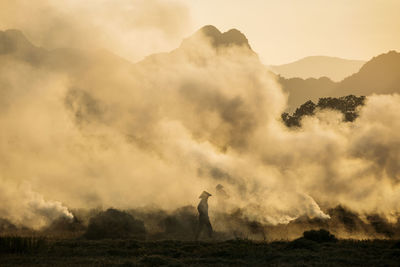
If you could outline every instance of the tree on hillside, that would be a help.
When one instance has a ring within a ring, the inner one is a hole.
[[[313,116],[317,110],[331,109],[340,111],[344,116],[344,121],[348,122],[352,122],[358,117],[357,108],[360,106],[364,105],[365,100],[365,96],[358,97],[353,95],[350,95],[342,97],[336,98],[331,97],[321,98],[319,99],[318,104],[314,104],[311,100],[308,101],[302,105],[291,115],[285,112],[281,116],[283,121],[287,127],[301,127],[301,121],[304,116]]]

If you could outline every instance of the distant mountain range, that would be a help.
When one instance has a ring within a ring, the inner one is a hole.
[[[22,32],[15,30],[0,31],[0,69],[12,67],[11,63],[15,61],[23,61],[36,67],[46,67],[56,70],[64,71],[88,79],[88,74],[93,75],[93,79],[97,79],[108,72],[112,72],[119,68],[137,68],[144,67],[148,61],[168,60],[170,56],[185,52],[185,46],[189,46],[195,41],[200,32],[210,38],[216,49],[225,46],[244,46],[248,48],[249,56],[258,56],[251,48],[247,39],[244,34],[237,30],[233,29],[223,33],[213,26],[205,26],[193,35],[183,41],[180,47],[168,53],[155,54],[148,57],[141,62],[135,64],[121,58],[111,52],[104,50],[93,51],[84,53],[77,49],[70,48],[51,50],[51,51],[35,46],[29,42]],[[288,108],[289,112],[309,100],[316,101],[320,98],[329,97],[339,97],[352,94],[368,96],[374,93],[400,93],[400,53],[393,51],[377,56],[364,64],[359,71],[347,77],[338,83],[326,77],[320,78],[286,78],[277,74],[277,78],[285,92],[289,93]],[[319,62],[327,57],[311,57],[301,63],[314,61]],[[323,65],[316,64],[314,69],[322,69]],[[362,61],[357,62],[361,67]],[[94,72],[101,71],[101,75]],[[348,62],[339,59],[339,62]]]
[[[280,65],[271,65],[270,67],[272,71],[286,78],[301,78],[305,79],[310,78],[314,78],[327,77],[335,81],[341,81],[346,77],[350,75],[359,71],[362,66],[365,62],[360,60],[351,60],[334,57],[322,56],[310,56],[288,64]]]
[[[279,76],[279,80],[282,85],[284,90],[289,93],[289,110],[293,111],[294,108],[309,100],[316,101],[320,98],[327,97],[339,97],[353,94],[367,96],[373,94],[383,94],[400,93],[400,53],[393,51],[375,57],[363,65],[359,71],[339,82],[334,82],[327,78],[321,78],[317,79],[313,78],[305,79],[295,78],[287,79]]]

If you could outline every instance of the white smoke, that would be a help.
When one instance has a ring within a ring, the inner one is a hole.
[[[35,229],[39,229],[42,227],[47,225],[54,220],[60,218],[73,219],[73,215],[60,201],[45,200],[43,196],[38,193],[33,191],[27,183],[17,186],[10,184],[4,183],[7,191],[1,190],[2,209],[0,210],[3,217],[8,219],[18,225],[22,225],[31,227]]]
[[[246,218],[272,224],[285,223],[304,215],[327,219],[326,208],[343,205],[361,213],[378,213],[390,218],[400,211],[399,162],[400,158],[400,115],[397,111],[400,104],[399,95],[371,96],[360,112],[360,117],[353,123],[343,122],[338,112],[324,110],[302,120],[302,128],[295,130],[287,129],[279,119],[286,106],[286,96],[275,79],[246,46],[226,46],[215,48],[207,36],[198,35],[195,39],[185,42],[180,48],[169,53],[154,55],[139,63],[132,64],[103,51],[73,50],[42,51],[43,61],[25,58],[1,57],[7,64],[1,65],[0,81],[3,85],[0,112],[0,168],[4,206],[0,211],[0,216],[29,225],[42,225],[57,216],[72,216],[65,207],[78,208],[106,207],[125,208],[152,206],[168,209],[196,203],[198,194],[204,190],[214,193],[215,185],[222,183],[231,196],[222,207],[210,198],[210,210],[229,211],[240,208]],[[37,193],[22,193],[15,188],[27,181]],[[55,199],[61,202],[47,202],[43,200]],[[53,38],[50,33],[44,37]]]

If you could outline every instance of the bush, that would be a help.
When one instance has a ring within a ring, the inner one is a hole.
[[[303,233],[303,237],[308,240],[311,240],[319,243],[328,242],[337,242],[337,238],[332,234],[329,231],[322,229],[318,230],[314,230],[306,231]]]
[[[45,235],[50,235],[60,237],[69,237],[78,236],[82,234],[85,230],[86,228],[80,220],[74,216],[72,220],[68,218],[64,217],[60,217],[56,219],[48,226],[41,231]]]
[[[318,244],[315,242],[311,240],[306,239],[303,237],[292,241],[293,242],[288,243],[286,247],[288,249],[302,249],[315,250]]]
[[[108,209],[107,211],[101,212],[97,215],[91,218],[86,232],[84,236],[88,239],[123,239],[127,238],[140,239],[145,239],[146,235],[146,232],[143,221],[137,220],[131,215],[125,212],[114,209]]]

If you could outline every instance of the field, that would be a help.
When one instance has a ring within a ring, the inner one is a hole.
[[[392,240],[371,240],[367,241],[341,240],[333,242],[322,242],[302,238],[289,242],[255,242],[247,240],[233,240],[221,242],[213,242],[177,241],[170,240],[160,241],[112,240],[58,239],[25,238],[19,237],[2,237],[0,241],[1,254],[0,256],[1,266],[158,266],[162,265],[169,266],[181,266],[185,265],[204,266],[240,265],[305,266],[398,266],[400,262],[400,243]]]

